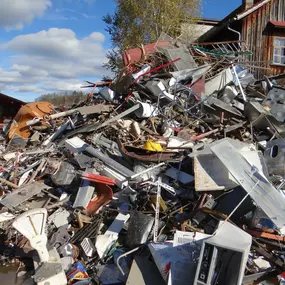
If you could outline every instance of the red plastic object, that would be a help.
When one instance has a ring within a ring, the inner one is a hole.
[[[88,205],[86,211],[87,214],[93,216],[105,205],[106,205],[112,200],[113,196],[113,192],[110,186],[103,184],[99,183],[96,183],[95,187],[96,191],[96,197],[91,200]]]
[[[115,179],[100,175],[93,174],[91,173],[85,172],[82,174],[82,178],[85,180],[87,180],[99,183],[110,185],[115,185],[116,182]]]

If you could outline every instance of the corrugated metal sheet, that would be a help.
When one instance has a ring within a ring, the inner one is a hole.
[[[248,60],[252,61],[257,63],[252,65],[259,65],[263,68],[253,68],[252,70],[255,74],[257,78],[261,78],[265,75],[273,75],[285,72],[285,66],[277,65],[272,65],[274,36],[281,36],[285,37],[285,28],[277,34],[276,30],[270,29],[268,26],[268,20],[281,21],[285,21],[285,0],[273,0],[266,4],[243,19],[242,28],[242,33],[243,39],[248,45],[253,54]]]

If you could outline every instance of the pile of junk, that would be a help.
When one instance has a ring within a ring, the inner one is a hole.
[[[250,53],[239,43],[230,42],[232,48],[226,49],[211,45],[205,46],[193,45],[186,47],[169,39],[123,52],[124,67],[112,81],[89,82],[87,87],[92,89],[85,101],[62,111],[48,102],[28,103],[21,108],[15,117],[3,130],[0,139],[0,268],[15,268],[15,284],[63,285],[67,284],[138,285],[166,284],[171,285],[217,285],[284,284],[285,276],[285,120],[285,90],[272,76],[257,80],[243,62]]]

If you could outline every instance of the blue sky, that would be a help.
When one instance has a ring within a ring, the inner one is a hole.
[[[111,44],[105,29],[105,25],[102,20],[102,16],[115,10],[116,5],[115,0],[0,0],[0,92],[27,101],[32,101],[43,93],[68,91],[78,89],[84,84],[83,79],[94,81],[102,78],[103,74],[108,76],[108,72],[102,68],[102,64],[106,60],[105,55]],[[203,0],[203,17],[221,19],[241,4],[241,0]]]
[[[222,19],[242,4],[242,0],[203,0],[203,13],[204,17],[209,18],[218,19]]]

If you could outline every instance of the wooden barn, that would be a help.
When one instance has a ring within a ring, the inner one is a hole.
[[[0,124],[1,122],[2,124],[5,119],[9,120],[14,118],[21,106],[25,105],[26,103],[22,101],[6,95],[1,93],[0,94]]]
[[[275,75],[285,73],[285,0],[243,0],[243,4],[225,18],[216,26],[198,38],[198,43],[228,41],[243,41],[252,53],[252,55],[246,59],[254,71],[256,77],[260,79],[265,75]]]

